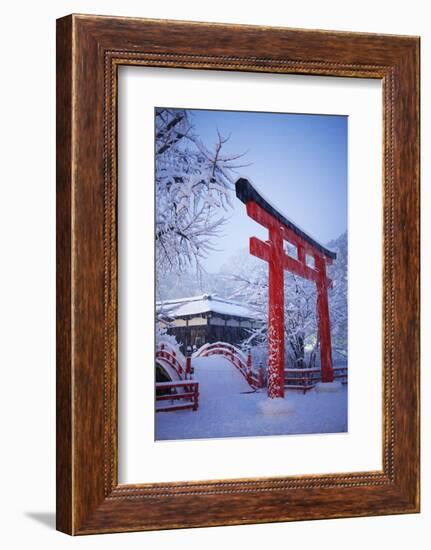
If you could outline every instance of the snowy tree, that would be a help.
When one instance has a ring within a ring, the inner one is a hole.
[[[285,347],[287,364],[294,368],[314,367],[318,356],[319,337],[316,310],[316,288],[314,283],[303,279],[289,272],[285,272],[284,282],[285,310]],[[251,331],[246,343],[252,345],[267,344],[268,312],[268,268],[267,264],[249,255],[248,250],[243,250],[234,260],[227,262],[232,268],[224,267],[223,276],[230,283],[231,297],[244,301],[255,309],[261,322],[261,328]],[[328,270],[328,275],[334,282],[329,290],[329,303],[331,324],[332,347],[335,360],[345,360],[347,356],[347,233],[328,244],[329,248],[337,252],[337,259]]]
[[[155,231],[156,253],[156,271],[158,275],[168,272],[180,273],[189,268],[200,270],[202,261],[213,249],[214,238],[219,234],[231,205],[230,196],[233,188],[234,170],[240,167],[237,161],[243,155],[225,154],[223,149],[229,138],[223,136],[217,130],[217,140],[213,148],[206,147],[195,131],[190,110],[158,108],[155,115],[156,137],[155,151],[156,163],[156,226]]]
[[[348,241],[346,232],[337,239],[328,243],[328,247],[337,253],[337,258],[328,270],[328,275],[332,280],[332,287],[329,292],[329,303],[331,322],[331,326],[332,346],[334,361],[340,361],[345,362],[347,358],[348,346],[348,308],[347,303],[348,281],[348,275],[347,271],[348,263]]]
[[[285,273],[285,340],[287,345],[286,349],[288,362],[294,368],[315,367],[316,349],[318,343],[317,332],[316,307],[316,289],[314,284],[291,273]]]
[[[316,346],[318,342],[316,335],[316,296],[315,285],[287,271],[284,278],[285,342],[286,361],[291,367],[302,368],[314,366],[316,351]],[[262,325],[258,329],[251,331],[246,343],[250,345],[267,345],[268,315],[268,269],[267,264],[251,257],[251,261],[243,264],[239,270],[231,275],[231,280],[237,284],[233,296],[244,301],[257,312]]]

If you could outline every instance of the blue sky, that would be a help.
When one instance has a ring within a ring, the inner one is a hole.
[[[348,117],[343,116],[191,110],[196,131],[207,146],[211,147],[217,140],[217,129],[225,136],[231,134],[230,139],[223,151],[235,153],[246,152],[241,162],[251,164],[239,170],[238,176],[246,177],[282,212],[323,244],[337,237],[347,229],[347,133]],[[223,234],[215,243],[217,250],[204,263],[205,270],[215,272],[238,250],[248,246],[248,238],[253,235],[266,239],[267,231],[247,217],[244,204],[237,199],[233,193],[234,208],[229,214],[229,220],[223,228]]]

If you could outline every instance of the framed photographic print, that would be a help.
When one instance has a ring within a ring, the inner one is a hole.
[[[419,500],[419,39],[414,37],[123,18],[71,15],[57,21],[57,528],[69,534],[80,534],[418,512]]]

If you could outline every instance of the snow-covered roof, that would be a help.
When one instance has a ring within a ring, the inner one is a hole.
[[[245,178],[240,178],[235,182],[236,196],[245,204],[250,201],[254,201],[255,202],[279,221],[290,229],[302,239],[331,259],[336,259],[336,253],[320,243],[317,239],[312,236],[289,218],[271,203],[255,185]]]
[[[201,314],[211,312],[234,317],[249,318],[254,318],[257,314],[250,308],[247,305],[221,298],[215,295],[204,294],[204,295],[179,299],[162,301],[156,303],[157,311],[171,317],[177,318],[182,317]]]

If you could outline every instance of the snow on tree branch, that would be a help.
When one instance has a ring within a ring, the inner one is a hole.
[[[207,147],[195,132],[189,110],[158,108],[155,115],[156,193],[156,226],[155,230],[156,252],[156,271],[160,273],[171,272],[180,273],[191,267],[201,270],[202,262],[214,248],[214,240],[219,234],[231,206],[231,196],[235,170],[242,166],[236,162],[243,156],[240,154],[226,155],[221,151],[230,137],[223,137],[217,129],[217,141],[213,149]]]

